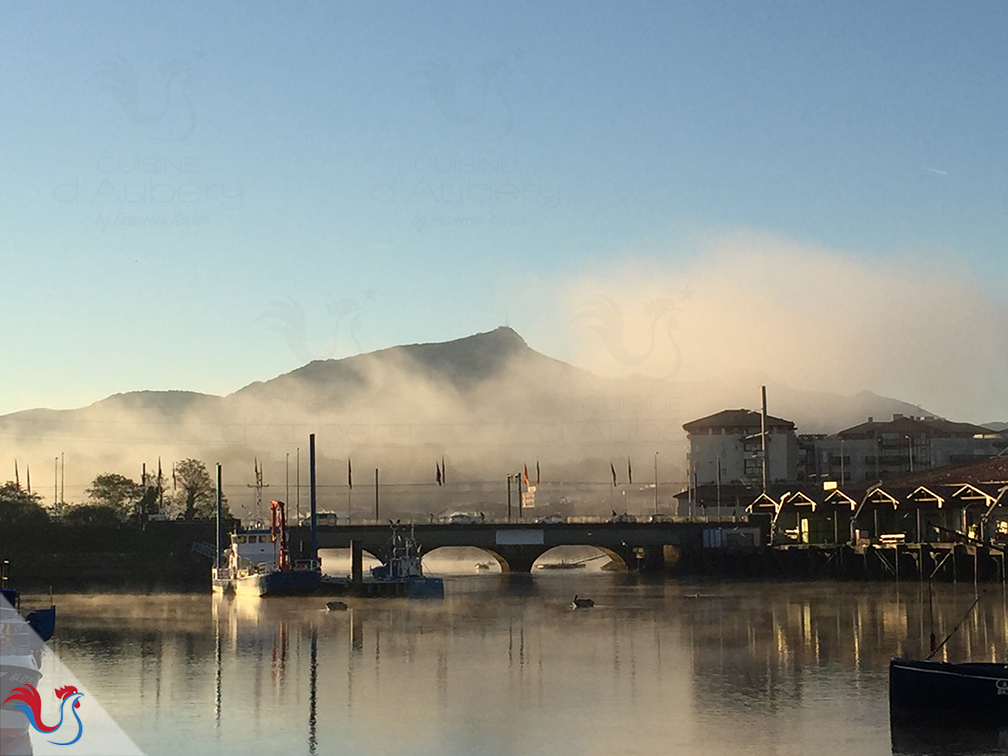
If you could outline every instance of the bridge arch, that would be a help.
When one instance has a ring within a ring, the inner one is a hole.
[[[571,564],[577,565],[581,564],[597,566],[596,561],[608,558],[613,563],[615,570],[624,571],[628,569],[627,561],[621,554],[607,547],[594,544],[572,545],[564,544],[547,548],[535,561],[533,565],[534,569],[542,568],[544,558],[550,561],[558,558]],[[585,550],[589,549],[599,553],[586,557],[576,557],[564,556],[574,550]]]
[[[435,571],[429,564],[430,557],[434,557],[435,562],[438,559],[454,558],[463,564],[467,561],[476,570],[478,564],[498,564],[501,573],[510,572],[510,565],[501,555],[485,547],[473,546],[461,546],[447,545],[421,551],[424,569]]]

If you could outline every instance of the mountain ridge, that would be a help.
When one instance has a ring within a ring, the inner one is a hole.
[[[114,469],[139,469],[141,462],[192,457],[250,469],[255,458],[274,471],[315,432],[327,455],[393,469],[406,478],[426,479],[430,459],[446,457],[454,467],[468,467],[474,475],[498,476],[529,459],[541,458],[555,469],[608,469],[608,458],[660,454],[664,464],[675,470],[685,470],[685,422],[731,407],[759,408],[759,385],[729,377],[708,381],[680,382],[639,377],[605,378],[532,349],[516,331],[503,327],[449,341],[403,345],[340,359],[314,361],[264,381],[255,381],[224,396],[190,391],[138,391],[115,394],[80,408],[67,410],[31,409],[0,416],[0,456],[42,461],[66,451],[68,465],[88,476]],[[845,395],[800,390],[768,382],[771,414],[794,421],[799,433],[830,433],[864,422],[868,416],[934,414],[914,405],[863,391]]]

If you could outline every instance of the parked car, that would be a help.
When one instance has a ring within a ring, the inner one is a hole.
[[[317,526],[336,526],[338,523],[338,517],[336,513],[330,512],[316,512],[316,522]],[[302,518],[300,522],[301,527],[310,527],[311,521],[310,516]]]
[[[537,518],[536,523],[539,524],[564,524],[566,519],[558,515],[546,515],[541,517]]]
[[[656,513],[648,516],[647,522],[652,523],[669,523],[674,522],[673,516],[668,514],[662,513]]]
[[[636,523],[637,521],[636,517],[626,512],[618,515],[614,510],[608,522],[617,523]]]
[[[465,512],[453,512],[449,514],[442,515],[438,518],[438,522],[442,524],[476,524],[484,521],[485,517],[481,513],[477,514]]]

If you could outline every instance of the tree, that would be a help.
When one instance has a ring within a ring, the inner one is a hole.
[[[41,497],[35,493],[30,493],[22,489],[11,480],[0,486],[0,531],[9,533],[16,528],[28,528],[44,526],[49,520],[47,512],[41,505]]]
[[[133,514],[136,505],[144,493],[141,485],[126,477],[115,473],[107,473],[96,476],[89,487],[85,491],[90,505],[95,506],[106,507],[116,512],[119,517],[126,518]]]
[[[216,517],[216,486],[203,463],[194,459],[184,459],[175,464],[175,474],[177,483],[176,506],[180,510],[183,519],[206,519]],[[231,518],[226,499],[222,493],[224,517]]]
[[[63,516],[63,522],[67,525],[73,527],[90,527],[113,528],[120,526],[121,519],[119,510],[110,506],[99,504],[84,504],[72,508]]]

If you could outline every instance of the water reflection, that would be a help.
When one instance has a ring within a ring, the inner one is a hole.
[[[239,600],[205,596],[89,597],[63,599],[56,650],[147,753],[323,753],[362,750],[379,753],[630,753],[652,751],[705,754],[842,752],[889,753],[903,742],[889,730],[886,675],[890,656],[927,654],[930,629],[926,587],[846,584],[696,585],[642,581],[623,575],[452,578],[445,602],[356,601],[347,612],[325,612],[324,599]],[[1004,661],[1008,640],[1006,598],[999,586],[982,600],[942,652],[949,660]],[[939,640],[953,628],[974,599],[973,591],[944,585],[935,592],[934,627]],[[593,597],[597,606],[584,612],[569,609],[574,592]]]

